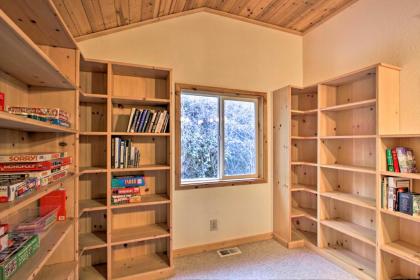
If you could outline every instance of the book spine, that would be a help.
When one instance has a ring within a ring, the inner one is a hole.
[[[395,171],[394,167],[393,162],[392,152],[391,149],[387,148],[386,151],[387,168],[388,171],[393,172]]]
[[[134,130],[136,131],[134,132],[139,132],[140,126],[142,119],[144,116],[145,110],[140,110],[139,113],[139,117],[138,117],[136,125]]]
[[[119,151],[120,149],[119,158],[119,167],[122,168],[124,167],[124,158],[125,150],[124,152],[125,144],[125,140],[120,139],[122,140],[120,140],[120,144]]]
[[[408,168],[407,159],[407,152],[406,148],[402,147],[397,147],[396,150],[400,172],[404,173],[408,173],[409,172]]]
[[[400,170],[398,160],[397,153],[395,148],[394,148],[390,151],[392,152],[393,164],[395,172],[400,172]]]
[[[150,114],[150,110],[145,110],[146,112],[145,111],[145,116],[141,126],[140,132],[144,132],[145,130],[145,128],[147,124],[148,119]]]
[[[138,109],[134,109],[135,111],[133,119],[130,127],[130,131],[131,133],[135,132],[135,129],[137,122],[140,112]]]
[[[131,127],[133,120],[136,109],[134,108],[132,108],[131,111],[128,124],[126,132],[130,132]]]
[[[5,94],[1,92],[0,93],[0,111],[4,111],[5,109]]]
[[[156,132],[159,133],[161,131],[162,125],[166,115],[166,111],[163,111],[159,118],[158,124],[157,124],[156,128]]]
[[[116,139],[115,137],[115,161],[114,166],[115,168],[119,168],[120,156],[120,144],[121,140],[118,136]]]
[[[396,188],[388,187],[388,210],[390,210],[394,211],[395,206],[396,194]]]

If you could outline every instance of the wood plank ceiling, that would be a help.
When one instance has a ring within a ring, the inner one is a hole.
[[[216,13],[255,23],[296,33],[304,33],[349,6],[358,0],[52,0],[75,38],[91,34],[119,27],[148,22],[178,14],[180,15],[200,10]]]

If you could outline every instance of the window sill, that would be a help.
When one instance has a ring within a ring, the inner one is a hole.
[[[249,178],[245,179],[235,179],[223,180],[212,182],[195,182],[182,184],[175,187],[175,190],[185,190],[196,189],[209,188],[218,187],[237,186],[241,185],[260,184],[267,183],[267,180],[263,178]]]

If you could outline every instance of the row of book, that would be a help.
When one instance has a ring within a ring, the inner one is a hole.
[[[133,145],[131,139],[122,139],[119,137],[112,138],[111,159],[111,163],[113,168],[134,168],[139,167],[140,161],[140,152],[138,148]]]
[[[121,176],[112,178],[111,184],[112,192],[111,203],[114,205],[126,204],[131,203],[137,203],[141,202],[141,196],[147,194],[148,190],[145,186],[144,176]]]
[[[64,177],[68,174],[68,167],[72,162],[72,158],[68,156],[66,152],[61,153],[44,153],[22,154],[0,155],[0,202],[9,202],[14,200],[40,188],[56,181]]]
[[[29,118],[59,126],[70,128],[70,114],[58,108],[48,108],[26,107],[19,107],[16,106],[12,107],[8,107],[6,112],[13,114]]]
[[[157,133],[164,133],[167,131],[169,123],[169,115],[167,110],[158,110],[144,109],[132,108],[131,111],[129,120],[127,128],[127,132]]]
[[[420,194],[411,191],[411,181],[408,179],[392,177],[383,177],[381,185],[381,208],[403,213],[414,216],[420,216]]]
[[[413,151],[409,148],[403,147],[396,147],[394,148],[390,148],[386,149],[387,170],[392,172],[411,173],[417,173],[416,163]]]

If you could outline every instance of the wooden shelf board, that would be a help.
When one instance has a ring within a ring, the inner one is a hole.
[[[39,199],[45,195],[50,193],[56,190],[61,187],[61,183],[67,180],[75,177],[75,175],[71,173],[65,177],[39,189],[28,194],[11,202],[0,203],[0,219],[19,210]]]
[[[157,239],[168,237],[171,236],[167,224],[152,224],[150,225],[146,225],[138,227],[130,227],[122,229],[116,229],[111,231],[111,245],[118,245],[128,243]]]
[[[383,214],[384,213],[388,215],[391,215],[396,217],[405,219],[416,222],[420,222],[420,216],[413,216],[403,213],[397,211],[393,211],[386,209],[382,209],[380,210]]]
[[[36,275],[40,272],[42,268],[49,258],[54,252],[61,242],[70,231],[74,223],[73,219],[68,219],[63,222],[57,222],[48,230],[40,235],[40,247],[33,256],[30,257],[23,265],[10,279],[14,279],[18,280],[23,279],[34,279]]]
[[[0,69],[5,72],[13,76],[28,85],[68,89],[76,89],[75,85],[64,75],[54,63],[0,8],[0,31],[2,38],[0,57],[1,64]]]
[[[370,100],[366,100],[355,102],[344,104],[333,106],[322,108],[320,109],[322,113],[323,112],[330,112],[347,110],[356,109],[373,106],[374,105],[376,105],[376,99],[368,99]]]
[[[334,191],[332,192],[325,192],[320,194],[321,196],[326,197],[337,200],[354,205],[362,207],[373,210],[376,210],[376,200],[368,197],[364,197],[348,193],[338,192],[339,191]]]
[[[98,264],[100,265],[89,266],[80,268],[79,277],[80,280],[103,280],[107,279],[107,264]]]
[[[338,136],[321,136],[320,139],[323,140],[327,140],[344,139],[376,139],[376,135],[342,135]]]
[[[107,101],[107,95],[103,94],[97,94],[85,93],[81,90],[79,90],[79,102],[94,103],[106,103]]]
[[[381,175],[387,176],[391,176],[403,178],[412,179],[420,180],[420,173],[401,173],[385,171],[381,171]]]
[[[81,175],[85,174],[100,173],[105,173],[107,171],[105,167],[99,167],[101,166],[96,167],[90,166],[88,167],[80,167],[79,170],[79,174]]]
[[[376,267],[374,262],[360,256],[347,249],[343,249],[325,248],[324,251],[336,258],[339,259],[348,265],[355,268],[359,271],[364,272],[370,278],[375,279],[376,275]]]
[[[83,251],[87,250],[91,250],[106,247],[107,245],[106,239],[107,233],[105,232],[90,232],[88,233],[80,233],[79,236],[79,249],[80,255]]]
[[[317,163],[309,162],[297,161],[293,161],[292,160],[291,165],[300,165],[311,166],[316,167],[317,165]]]
[[[318,110],[319,109],[313,109],[311,110],[291,110],[291,112],[292,116],[299,115],[308,115],[317,114]]]
[[[149,98],[141,97],[133,97],[113,96],[112,99],[112,103],[116,104],[135,105],[166,105],[170,104],[170,99]]]
[[[317,136],[291,136],[291,139],[294,140],[317,140]]]
[[[388,135],[380,135],[381,138],[420,138],[420,134],[390,134]]]
[[[21,116],[5,112],[0,112],[0,127],[10,129],[31,132],[55,133],[76,134],[76,130],[55,125]]]
[[[82,136],[107,136],[107,132],[80,132],[78,133]]]
[[[70,262],[58,263],[50,265],[45,265],[41,270],[36,276],[34,279],[37,280],[42,280],[46,279],[53,280],[59,280],[70,279],[72,274],[75,273],[77,266],[77,262],[73,261]]]
[[[321,164],[320,167],[325,168],[341,170],[348,171],[363,173],[374,174],[376,174],[375,168],[369,167],[356,166],[352,165],[334,164]]]
[[[317,186],[312,185],[298,184],[292,184],[291,191],[303,191],[312,193],[317,194]]]
[[[311,243],[316,246],[317,244],[317,233],[314,232],[304,231],[297,229],[293,229],[293,230],[295,233],[295,235],[300,237],[300,238],[305,240]]]
[[[291,218],[305,217],[314,221],[317,221],[317,211],[316,209],[297,207],[293,207],[291,211]]]
[[[420,246],[416,246],[412,244],[408,243],[404,241],[399,240],[387,244],[383,244],[381,247],[382,250],[399,257],[414,264],[418,266],[420,266]]]
[[[141,202],[137,203],[131,203],[116,205],[112,205],[110,209],[126,208],[143,206],[150,205],[156,205],[167,204],[171,203],[171,201],[166,194],[152,194],[150,195],[145,195],[141,197]]]
[[[321,224],[335,230],[366,243],[372,246],[376,246],[376,231],[341,219],[336,219],[334,220],[321,220]]]
[[[147,137],[145,136],[158,137],[167,137],[171,135],[170,133],[140,133],[122,132],[112,132],[111,135],[114,136],[142,136]]]
[[[85,212],[99,211],[104,210],[107,208],[106,201],[105,197],[104,199],[92,199],[80,200],[79,203],[79,216],[83,214]]]
[[[162,165],[158,164],[156,165],[144,165],[137,168],[114,168],[110,171],[115,173],[118,172],[124,172],[149,171],[169,170],[170,170],[170,166],[168,165]]]
[[[114,261],[112,267],[112,279],[120,279],[118,280],[129,279],[139,277],[153,271],[156,271],[170,268],[169,263],[168,257],[164,254],[158,253],[160,254],[152,254],[141,256],[136,257],[125,260]]]

